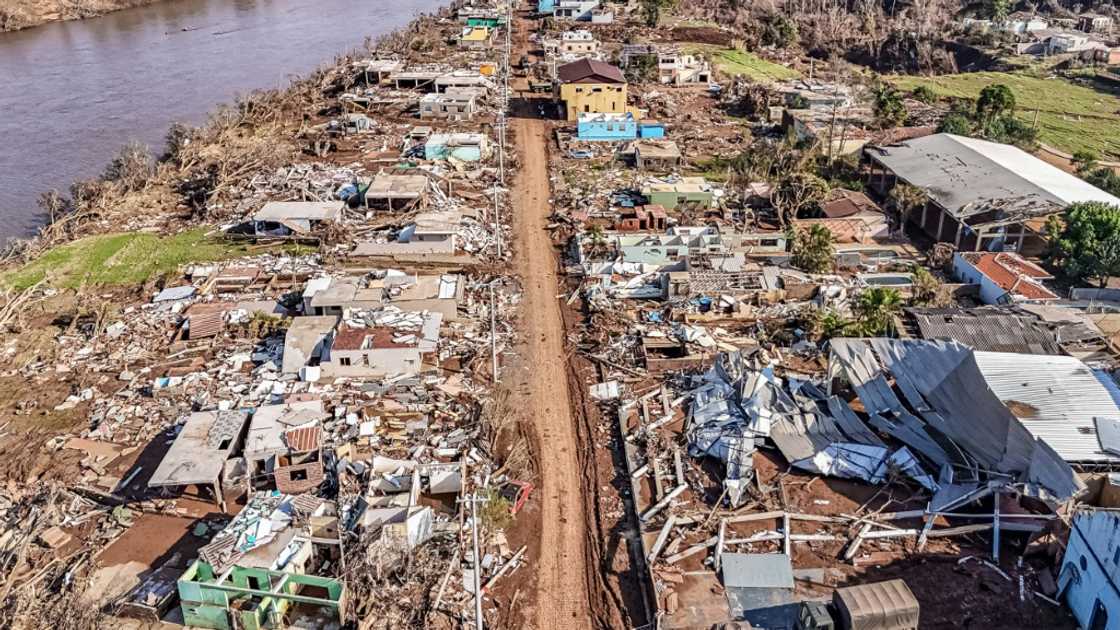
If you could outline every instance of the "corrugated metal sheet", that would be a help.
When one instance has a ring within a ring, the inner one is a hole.
[[[217,336],[224,328],[224,315],[222,311],[215,312],[193,313],[189,316],[189,338],[195,340]]]
[[[722,553],[721,566],[725,586],[729,588],[739,587],[754,588],[794,588],[794,582],[790,557],[784,554],[762,554]]]
[[[1053,333],[1039,323],[1036,318],[993,309],[964,310],[960,309],[909,309],[909,313],[918,327],[923,339],[949,339],[958,341],[980,351],[1021,353],[1026,354],[1062,354]]]
[[[1100,447],[1096,432],[1094,418],[1120,418],[1120,409],[1109,390],[1084,363],[1074,357],[983,352],[975,352],[976,361],[989,387],[1012,411],[1032,434],[1046,442],[1064,459],[1071,462],[1120,461],[1117,456],[1104,452]]]

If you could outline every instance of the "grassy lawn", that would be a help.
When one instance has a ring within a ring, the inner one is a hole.
[[[983,87],[998,83],[1006,84],[1015,94],[1018,107],[1017,116],[1028,122],[1033,122],[1037,107],[1040,140],[1045,144],[1070,153],[1082,149],[1088,149],[1114,158],[1120,156],[1120,100],[1110,94],[1075,84],[1060,78],[1043,78],[1015,73],[981,72],[931,77],[895,76],[889,80],[901,89],[909,90],[919,85],[927,85],[942,97],[976,98]]]
[[[757,81],[768,82],[782,81],[797,78],[801,76],[797,71],[775,63],[764,60],[753,53],[735,49],[726,49],[711,45],[695,45],[686,47],[686,53],[698,53],[707,55],[715,68],[728,75],[745,75]]]
[[[144,233],[111,234],[84,238],[48,251],[37,259],[20,268],[0,276],[0,283],[17,288],[27,288],[46,278],[48,284],[60,288],[76,288],[87,285],[100,286],[138,284],[165,273],[171,272],[188,263],[214,261],[243,255],[248,252],[244,245],[230,243],[221,239],[204,236],[208,228],[198,228],[167,237]]]

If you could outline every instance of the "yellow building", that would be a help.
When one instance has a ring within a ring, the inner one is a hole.
[[[582,113],[627,113],[627,85],[621,70],[614,66],[603,62],[585,58],[559,67],[557,71],[559,82],[559,97],[565,108],[567,121],[576,121]]]

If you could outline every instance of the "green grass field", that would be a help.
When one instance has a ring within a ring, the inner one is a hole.
[[[1115,158],[1120,156],[1120,100],[1108,93],[1081,86],[1060,78],[1044,78],[1015,73],[980,72],[931,77],[893,76],[888,79],[900,89],[910,90],[919,85],[927,85],[941,97],[976,98],[985,86],[998,83],[1006,84],[1016,96],[1018,117],[1030,123],[1034,122],[1037,108],[1040,141],[1057,149],[1071,153],[1084,149],[1096,151],[1103,156]]]
[[[775,63],[764,60],[753,53],[735,49],[727,49],[712,45],[696,44],[685,48],[686,52],[694,54],[706,54],[714,67],[725,74],[734,76],[740,74],[747,76],[757,81],[768,82],[782,81],[797,78],[801,76],[797,71]]]
[[[0,283],[15,288],[27,288],[45,279],[47,284],[59,288],[76,288],[84,286],[111,286],[143,283],[152,278],[173,271],[188,263],[215,261],[247,254],[245,246],[206,236],[207,228],[198,228],[167,237],[144,233],[113,234],[88,237],[52,249],[33,261],[0,277]]]

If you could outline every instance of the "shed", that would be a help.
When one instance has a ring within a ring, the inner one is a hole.
[[[842,626],[851,630],[914,630],[918,629],[919,613],[919,603],[905,582],[900,579],[839,588],[833,594],[833,604],[841,618]]]
[[[365,194],[366,206],[370,208],[386,209],[390,211],[411,209],[418,205],[423,205],[427,198],[428,180],[427,176],[423,174],[397,174],[384,172],[378,174],[369,185]]]

